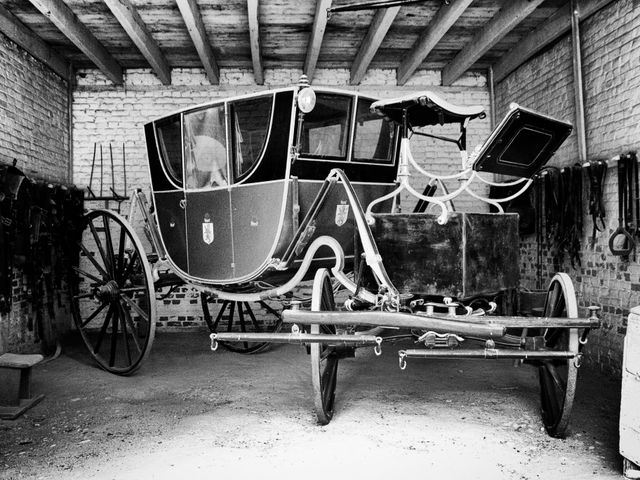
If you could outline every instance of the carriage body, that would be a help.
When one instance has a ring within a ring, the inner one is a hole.
[[[369,111],[374,99],[351,92],[315,89],[317,101],[313,112],[305,115],[304,123],[299,122],[300,113],[296,103],[297,87],[225,99],[185,110],[149,123],[145,128],[157,229],[172,268],[185,282],[209,285],[235,285],[260,280],[276,284],[289,275],[281,273],[300,265],[302,249],[283,262],[297,230],[330,171],[340,167],[346,172],[362,202],[368,202],[389,192],[393,187],[397,171],[398,128]],[[331,235],[342,244],[348,262],[352,260],[354,244],[353,213],[344,196],[337,192],[325,201],[325,206],[315,222],[315,232],[304,240],[308,242],[321,235]],[[314,266],[320,265],[331,252],[319,252]]]

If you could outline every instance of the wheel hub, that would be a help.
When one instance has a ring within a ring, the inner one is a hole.
[[[113,302],[119,298],[120,290],[119,286],[115,280],[111,280],[103,285],[94,289],[94,296],[102,302]]]

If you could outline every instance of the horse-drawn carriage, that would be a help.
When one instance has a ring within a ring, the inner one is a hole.
[[[183,110],[145,125],[153,202],[150,206],[141,190],[133,193],[128,220],[108,210],[89,211],[73,300],[75,321],[93,357],[107,370],[119,374],[132,374],[148,355],[155,333],[157,293],[186,283],[200,292],[213,350],[220,343],[250,354],[276,342],[306,344],[311,360],[316,413],[321,424],[332,418],[339,360],[354,354],[356,348],[371,345],[379,353],[389,330],[411,337],[427,348],[399,351],[401,369],[412,358],[511,358],[532,364],[539,369],[544,424],[551,435],[563,436],[567,426],[581,354],[589,329],[600,326],[594,310],[588,318],[579,318],[574,289],[567,275],[558,273],[551,282],[539,315],[516,316],[518,277],[518,217],[504,212],[500,205],[527,190],[532,178],[570,134],[571,125],[515,105],[473,156],[466,153],[468,122],[485,116],[483,108],[454,106],[430,91],[383,102],[354,92],[301,85],[227,99]],[[450,174],[436,175],[414,160],[409,143],[420,135],[454,144],[460,152],[460,167]],[[484,173],[510,175],[518,179],[503,184],[518,190],[507,198],[490,199],[475,187],[497,184]],[[463,193],[495,207],[499,213],[456,212],[454,202]],[[273,314],[279,314],[265,302],[278,299],[287,307],[272,323],[257,320],[249,304],[256,301]],[[460,133],[451,138],[425,130],[430,126],[458,124]],[[310,301],[291,294],[302,282],[314,278]],[[214,300],[224,303],[214,321],[207,306]],[[146,246],[133,227],[137,224],[144,226]],[[292,325],[290,333],[281,331],[282,322]],[[408,196],[416,199],[415,205],[406,205]],[[221,328],[227,310],[227,329]],[[414,185],[424,183],[422,194]]]

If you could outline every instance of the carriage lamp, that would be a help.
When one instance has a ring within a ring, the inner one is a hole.
[[[311,112],[314,108],[316,104],[316,96],[315,92],[312,88],[307,86],[301,89],[298,94],[297,99],[298,108],[305,114]]]

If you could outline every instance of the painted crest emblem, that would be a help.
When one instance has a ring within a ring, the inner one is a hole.
[[[214,240],[214,231],[213,224],[209,215],[210,214],[205,214],[204,221],[202,224],[202,235],[203,241],[207,244],[211,244]]]
[[[349,205],[345,203],[347,202],[343,202],[336,206],[335,224],[338,226],[341,226],[345,224],[347,220],[349,212]]]

